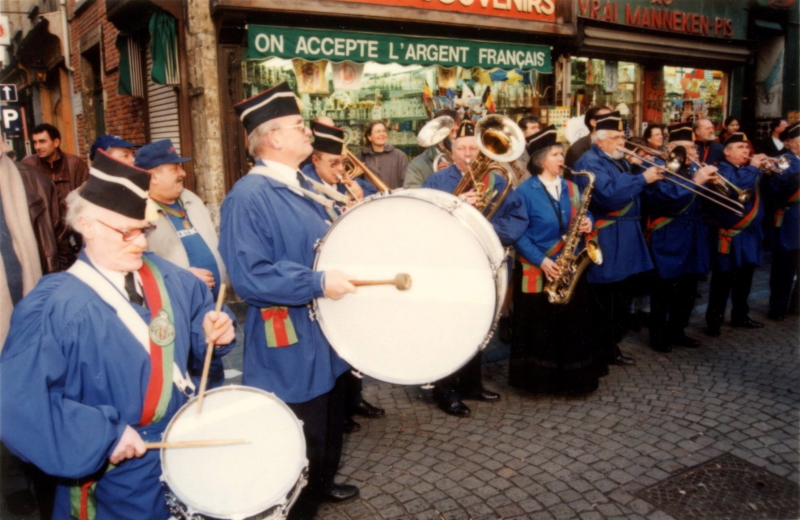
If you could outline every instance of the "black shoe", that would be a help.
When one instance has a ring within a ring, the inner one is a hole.
[[[356,408],[354,413],[358,415],[370,418],[376,418],[381,417],[385,414],[385,410],[381,408],[374,406],[362,399]]]
[[[659,352],[666,353],[673,352],[673,350],[669,343],[663,342],[651,342],[650,347],[654,350]]]
[[[673,336],[670,339],[670,343],[675,346],[685,347],[690,348],[696,348],[700,346],[700,342],[696,340],[685,335],[685,333],[681,333]]]
[[[498,338],[501,342],[506,344],[510,344],[513,338],[513,331],[512,324],[510,316],[502,316],[498,321]]]
[[[469,415],[471,411],[463,402],[459,401],[443,401],[438,404],[439,408],[448,414],[459,417],[464,417]]]
[[[37,503],[33,493],[27,489],[23,489],[5,495],[4,499],[9,512],[15,515],[27,515],[33,513],[37,508]]]
[[[719,327],[715,327],[709,326],[704,330],[704,334],[707,336],[712,337],[719,337],[721,333]]]
[[[775,321],[784,321],[786,317],[785,314],[783,314],[779,312],[774,311],[770,311],[768,315],[768,318]]]
[[[353,499],[359,496],[359,490],[356,486],[347,484],[333,484],[331,489],[324,495],[324,501],[340,503]]]
[[[615,357],[613,364],[618,365],[635,365],[636,363],[635,358],[623,355],[624,354],[620,354]]]
[[[360,424],[349,417],[346,417],[344,421],[344,425],[343,429],[344,433],[348,434],[356,432],[360,430],[361,428]]]
[[[463,396],[463,399],[472,400],[482,401],[487,402],[494,402],[500,400],[500,394],[481,388],[480,390],[468,393]]]
[[[753,320],[747,317],[742,320],[732,320],[730,324],[734,327],[741,327],[749,329],[758,329],[763,328],[764,325],[761,323]]]

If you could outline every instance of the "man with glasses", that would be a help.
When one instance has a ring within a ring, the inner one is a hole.
[[[312,519],[321,500],[342,501],[358,496],[358,487],[334,483],[342,451],[344,414],[343,377],[350,368],[330,346],[319,325],[310,315],[309,307],[315,297],[339,299],[355,291],[348,275],[338,270],[314,272],[315,243],[324,236],[336,214],[333,198],[343,198],[336,190],[310,180],[298,170],[300,163],[312,153],[311,132],[304,125],[296,96],[285,82],[234,106],[248,134],[249,152],[256,160],[255,167],[235,184],[223,203],[221,213],[220,251],[227,267],[233,288],[249,305],[246,320],[243,383],[274,393],[303,421],[309,462],[309,481],[289,514],[290,519]]]
[[[228,353],[236,337],[230,312],[215,313],[212,295],[195,276],[145,251],[152,226],[146,218],[148,173],[117,161],[103,152],[98,152],[86,184],[68,196],[68,222],[83,238],[85,246],[77,262],[67,272],[46,276],[16,307],[0,362],[0,438],[13,453],[61,480],[56,493],[54,518],[169,519],[161,478],[159,451],[145,449],[145,442],[160,440],[165,428],[194,389],[185,372],[190,349],[199,358],[205,354],[207,341],[214,343],[216,356]]]
[[[623,355],[617,345],[622,339],[631,301],[631,289],[628,279],[635,274],[653,269],[653,264],[642,232],[640,220],[640,195],[645,186],[662,178],[656,167],[650,167],[640,174],[631,174],[631,166],[619,149],[624,146],[625,139],[622,120],[619,111],[597,116],[593,146],[579,158],[573,170],[592,172],[596,178],[590,206],[590,210],[595,220],[595,227],[593,232],[603,253],[603,264],[589,266],[587,277],[595,297],[595,311],[599,336],[599,357],[608,364],[628,365],[636,363],[633,358]],[[572,180],[584,191],[590,179],[583,175],[576,175]]]

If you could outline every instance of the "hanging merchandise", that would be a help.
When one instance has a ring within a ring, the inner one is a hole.
[[[441,89],[455,89],[457,86],[457,75],[458,67],[446,68],[447,67],[438,66],[438,72],[437,76],[438,80],[438,87]]]
[[[333,70],[333,81],[335,90],[357,91],[361,89],[363,74],[364,64],[350,61],[345,61],[332,64]]]
[[[471,69],[471,77],[477,84],[486,86],[492,84],[492,80],[488,71],[481,68],[476,67]]]
[[[605,80],[605,92],[613,92],[617,91],[618,87],[618,62],[608,60],[610,61],[606,61]]]
[[[489,75],[492,82],[500,82],[504,81],[508,78],[508,74],[505,70],[497,69],[490,72]]]
[[[297,87],[298,93],[319,94],[329,94],[328,83],[325,76],[328,60],[322,60],[314,62],[310,62],[299,58],[294,58],[292,63],[297,80]]]

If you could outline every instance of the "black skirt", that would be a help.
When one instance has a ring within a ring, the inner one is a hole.
[[[546,293],[526,294],[521,291],[521,269],[519,264],[514,272],[515,291],[514,296],[513,323],[514,330],[509,365],[509,385],[536,393],[583,394],[597,390],[599,377],[605,373],[606,368],[595,356],[596,348],[593,338],[595,334],[590,292],[584,276],[578,283],[571,301],[565,305],[549,304]]]

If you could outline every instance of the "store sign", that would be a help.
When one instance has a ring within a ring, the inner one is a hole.
[[[340,1],[367,4],[406,7],[427,10],[435,10],[456,13],[478,14],[485,16],[491,16],[556,23],[555,8],[556,0],[337,0]]]
[[[249,25],[248,29],[249,57],[255,59],[277,57],[289,59],[300,58],[311,61],[319,60],[387,63],[452,66],[508,69],[535,70],[544,73],[552,72],[549,46],[533,45],[518,45],[502,43],[412,37],[354,32],[302,29]]]
[[[586,18],[647,29],[659,30],[694,36],[730,39],[745,39],[747,24],[747,0],[724,1],[712,0],[578,0],[578,15]]]

